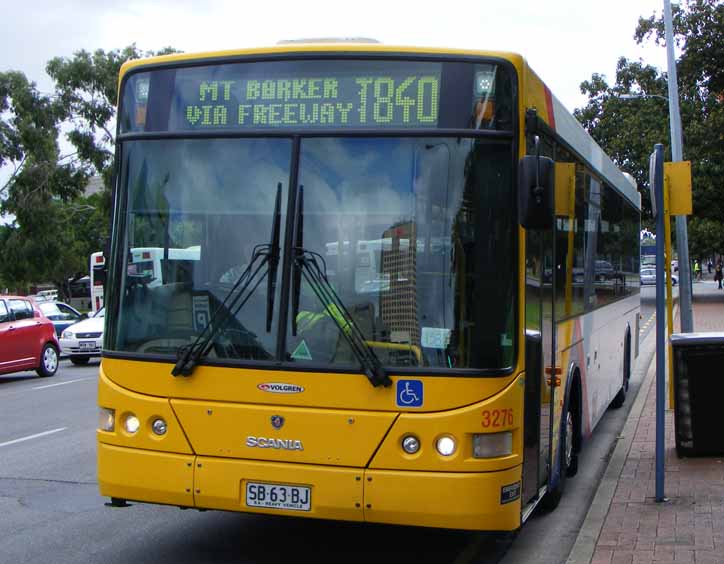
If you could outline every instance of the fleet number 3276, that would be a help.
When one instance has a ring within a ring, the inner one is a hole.
[[[503,408],[501,409],[483,410],[481,414],[481,423],[483,428],[491,428],[504,427],[513,425],[514,417],[514,410],[511,408]]]

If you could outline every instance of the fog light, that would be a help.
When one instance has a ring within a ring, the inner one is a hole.
[[[512,432],[508,432],[481,434],[477,434],[473,435],[473,458],[492,458],[506,456],[512,454]]]
[[[436,442],[436,448],[439,453],[444,456],[451,456],[456,450],[456,442],[454,438],[450,436],[441,436]]]
[[[404,451],[409,454],[414,454],[419,451],[420,446],[420,442],[418,438],[412,435],[408,435],[403,438],[401,445]]]
[[[126,431],[130,434],[135,434],[140,427],[140,421],[136,416],[132,414],[128,414],[124,420],[124,427]]]
[[[164,435],[167,431],[167,425],[165,421],[161,418],[156,418],[152,423],[152,430],[155,434],[160,436]]]
[[[110,432],[114,432],[115,422],[115,410],[109,408],[99,407],[99,429],[103,431]]]

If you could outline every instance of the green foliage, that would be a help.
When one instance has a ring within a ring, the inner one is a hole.
[[[683,135],[684,159],[692,161],[694,200],[694,214],[690,221],[690,255],[703,257],[724,251],[724,194],[721,189],[721,180],[724,176],[724,20],[724,4],[715,0],[691,0],[673,8],[674,35],[681,52],[677,67]],[[615,82],[612,86],[598,73],[581,84],[581,91],[588,96],[588,105],[575,111],[575,115],[619,167],[633,175],[641,189],[644,206],[644,225],[650,225],[650,207],[648,199],[648,159],[655,143],[663,143],[666,148],[666,159],[671,160],[669,137],[667,74],[642,62],[620,58],[617,65]],[[640,43],[652,39],[658,43],[664,43],[664,18],[654,15],[639,20],[634,37]],[[621,95],[642,95],[639,99],[620,99]]]
[[[109,231],[110,215],[110,187],[113,171],[115,105],[120,67],[125,61],[145,56],[176,52],[168,47],[157,53],[143,52],[132,45],[121,50],[88,52],[80,51],[71,58],[54,58],[47,64],[47,72],[55,82],[55,94],[51,96],[39,93],[36,88],[21,72],[0,72],[0,166],[11,169],[10,179],[0,187],[0,214],[13,214],[14,224],[0,227],[0,283],[5,286],[20,287],[42,282],[54,282],[62,293],[67,292],[67,280],[87,273],[89,253],[101,249]],[[89,197],[82,196],[91,175],[100,175],[104,181],[104,191]],[[58,138],[62,126],[75,151],[70,155],[60,155]]]
[[[133,44],[121,50],[104,51],[99,49],[92,53],[82,50],[78,52],[71,59],[60,57],[54,58],[47,63],[46,71],[56,83],[56,94],[64,113],[63,118],[72,124],[73,128],[68,135],[68,140],[76,148],[79,158],[93,167],[94,171],[103,177],[105,186],[109,190],[112,177],[113,147],[115,143],[115,136],[112,130],[117,102],[118,78],[121,66],[127,61],[149,56],[174,53],[174,49],[167,47],[156,53],[149,51],[141,51]]]
[[[21,287],[40,282],[52,282],[59,288],[62,295],[68,295],[67,283],[69,278],[75,278],[87,273],[90,253],[101,248],[104,229],[107,221],[101,211],[100,200],[103,195],[97,194],[88,198],[80,197],[69,203],[52,200],[44,206],[42,212],[26,217],[21,224],[6,227],[1,251],[3,263],[0,274],[6,285]]]
[[[719,0],[690,0],[684,3],[685,9],[676,4],[672,5],[672,15],[673,29],[676,45],[684,51],[677,63],[677,71],[683,88],[694,86],[700,87],[708,92],[721,95],[724,90],[724,69],[722,65],[724,60],[724,4]],[[653,36],[656,44],[665,45],[664,18],[653,15],[648,18],[640,18],[634,37],[638,44]]]
[[[12,169],[10,177],[0,188],[0,213],[16,213],[32,200],[54,196],[67,200],[78,194],[85,179],[82,173],[60,158],[57,140],[58,124],[62,111],[56,100],[37,91],[34,83],[28,81],[24,74],[14,71],[0,73],[0,165]]]

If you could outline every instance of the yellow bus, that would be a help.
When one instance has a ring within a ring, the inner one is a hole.
[[[129,500],[191,508],[472,530],[517,530],[539,503],[554,508],[577,465],[577,451],[611,403],[622,405],[638,344],[639,194],[518,54],[338,42],[287,44],[261,49],[173,55],[125,63],[121,70],[112,241],[107,277],[106,332],[99,388],[98,473],[100,492],[118,506]],[[195,248],[193,260],[166,261],[161,283],[151,284],[132,269],[129,254],[140,248]],[[602,260],[611,265],[603,276],[595,268]]]

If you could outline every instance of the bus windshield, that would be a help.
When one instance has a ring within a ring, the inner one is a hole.
[[[291,265],[295,215],[287,207],[304,196],[304,251],[314,253],[331,286],[380,362],[387,367],[502,369],[512,366],[515,347],[517,232],[515,193],[512,187],[513,149],[510,140],[433,137],[314,137],[298,139],[256,137],[237,139],[132,140],[124,143],[121,186],[125,237],[119,300],[108,316],[119,316],[105,342],[109,350],[131,353],[174,356],[194,341],[225,300],[249,262],[255,247],[269,242],[277,189],[281,186],[281,264]],[[283,362],[312,367],[354,369],[358,364],[343,333],[345,326],[335,305],[322,303],[304,279],[294,309],[289,289],[293,269],[280,267],[274,285],[261,284],[215,336],[206,358],[217,363],[231,360]],[[160,272],[143,277],[133,257],[143,248],[173,254],[176,249],[194,249],[174,260],[160,261]],[[276,307],[271,323],[267,327],[267,294],[271,289]],[[291,195],[289,178],[298,179]],[[296,142],[300,156],[293,160]]]

